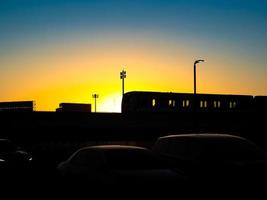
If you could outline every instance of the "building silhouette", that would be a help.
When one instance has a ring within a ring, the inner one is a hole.
[[[17,111],[21,111],[26,112],[24,111],[31,112],[35,111],[35,102],[33,101],[14,101],[12,102],[0,102],[0,112],[8,112]]]

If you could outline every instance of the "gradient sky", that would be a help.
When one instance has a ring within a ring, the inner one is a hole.
[[[199,64],[197,74],[199,93],[245,94],[254,95],[267,95],[267,67],[265,63],[267,55],[267,0],[94,0],[0,0],[0,101],[35,100],[37,110],[54,111],[60,102],[68,102],[93,103],[92,94],[99,93],[98,105],[98,111],[107,112],[119,112],[121,100],[121,81],[118,74],[123,68],[128,72],[125,82],[126,91],[140,90],[145,91],[178,92],[193,92],[193,63],[195,59],[205,59],[204,63]]]

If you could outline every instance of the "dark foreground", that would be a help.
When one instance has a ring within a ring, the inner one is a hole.
[[[83,147],[95,145],[117,144],[122,145],[132,145],[146,148],[151,150],[157,139],[161,136],[173,134],[205,133],[219,133],[237,135],[244,137],[252,141],[262,148],[266,150],[267,144],[266,136],[265,117],[256,113],[222,113],[218,114],[199,113],[195,115],[188,113],[184,113],[179,115],[165,114],[158,115],[144,114],[140,115],[134,114],[131,115],[99,113],[97,114],[73,113],[33,112],[35,113],[0,113],[1,129],[1,138],[5,138],[9,139],[32,156],[32,162],[28,165],[4,168],[1,175],[5,187],[9,188],[23,188],[30,191],[34,188],[38,191],[46,194],[56,192],[64,196],[75,191],[79,191],[79,193],[94,192],[101,190],[100,194],[104,195],[106,190],[122,192],[121,188],[125,188],[125,190],[135,194],[142,190],[151,192],[154,194],[165,189],[176,194],[180,194],[193,188],[202,192],[211,188],[216,191],[224,192],[235,190],[240,186],[243,188],[256,188],[260,190],[266,177],[265,174],[257,174],[257,176],[252,176],[246,172],[239,173],[238,178],[230,176],[229,170],[224,170],[225,166],[219,166],[215,172],[221,176],[215,177],[214,174],[202,175],[209,168],[199,165],[198,169],[198,179],[188,178],[187,173],[180,169],[175,167],[169,161],[163,160],[164,169],[151,171],[143,174],[141,171],[125,175],[121,174],[120,178],[114,178],[112,174],[106,174],[105,178],[109,176],[111,181],[97,182],[82,176],[66,177],[59,173],[58,168],[59,164],[68,159],[74,152]],[[263,167],[265,171],[265,164],[252,166],[254,172],[261,172]]]

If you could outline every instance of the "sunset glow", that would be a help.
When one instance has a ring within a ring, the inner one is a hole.
[[[198,66],[197,73],[198,93],[225,93],[260,95],[267,95],[267,82],[266,78],[267,70],[265,62],[267,34],[266,23],[266,3],[246,2],[242,9],[234,8],[228,11],[227,2],[224,7],[206,3],[205,14],[195,7],[189,8],[185,1],[157,1],[154,6],[149,0],[139,4],[128,1],[120,1],[123,8],[128,8],[130,13],[123,20],[119,16],[125,14],[125,9],[117,10],[116,3],[112,4],[105,1],[101,3],[81,1],[65,4],[61,1],[50,2],[35,4],[31,1],[18,1],[14,4],[9,4],[9,1],[0,1],[0,25],[2,29],[0,36],[0,86],[0,101],[35,100],[37,110],[54,111],[61,102],[91,103],[94,109],[93,93],[99,94],[97,101],[98,112],[120,112],[121,95],[122,89],[119,73],[124,68],[127,72],[125,91],[193,92],[193,63],[195,59],[206,59]],[[178,11],[185,8],[190,9],[189,14]],[[64,20],[70,10],[74,20],[69,17]],[[99,6],[104,8],[98,12],[94,8]],[[203,27],[193,26],[202,22]],[[51,11],[47,19],[46,11]],[[220,22],[217,32],[212,28],[217,27]],[[62,13],[56,13],[58,8]],[[149,17],[145,18],[145,11]],[[114,13],[109,10],[116,9]],[[92,19],[98,19],[97,23]],[[160,14],[156,11],[161,9]],[[140,10],[141,7],[146,11]]]

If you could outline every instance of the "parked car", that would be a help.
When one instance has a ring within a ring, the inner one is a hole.
[[[32,158],[31,154],[23,150],[9,139],[0,139],[0,163],[1,167],[0,172],[3,175],[7,177],[11,175],[17,176],[23,173],[26,174],[26,170],[28,172]]]
[[[130,184],[138,182],[139,184],[149,183],[158,184],[169,183],[174,181],[177,183],[181,183],[185,180],[182,174],[175,172],[170,169],[155,156],[149,149],[133,146],[109,145],[102,145],[100,146],[92,146],[81,148],[74,153],[65,161],[59,164],[58,169],[59,172],[63,178],[73,181],[73,179],[77,180],[86,179],[87,184],[93,183],[94,184]]]
[[[172,135],[161,137],[157,140],[152,149],[154,152],[162,157],[173,166],[182,170],[191,178],[192,182],[196,181],[198,184],[200,182],[221,183],[227,180],[232,183],[246,183],[250,184],[250,181],[265,177],[266,179],[267,163],[267,153],[254,143],[242,137],[225,134],[183,134],[181,135]]]

